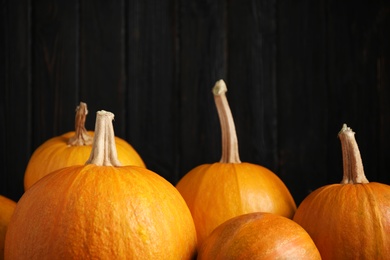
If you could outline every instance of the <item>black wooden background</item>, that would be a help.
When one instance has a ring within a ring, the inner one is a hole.
[[[200,164],[216,162],[220,159],[220,127],[211,91],[216,80],[223,78],[228,86],[228,98],[236,124],[241,160],[269,167],[284,181],[298,203],[312,190],[324,185],[341,181],[342,172],[341,151],[337,133],[346,122],[356,133],[368,180],[390,184],[390,173],[387,168],[390,160],[390,3],[384,0],[348,1],[330,0],[127,0],[1,0],[0,41],[0,83],[1,89],[0,138],[0,193],[17,201],[23,193],[24,170],[33,150],[48,139],[74,129],[74,110],[80,101],[87,102],[90,113],[86,128],[93,130],[96,111],[103,109],[115,113],[114,127],[116,135],[125,139],[136,148],[149,168],[175,184],[187,171]]]

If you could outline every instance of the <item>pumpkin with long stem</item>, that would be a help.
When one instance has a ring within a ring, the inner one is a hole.
[[[51,172],[64,167],[75,165],[81,165],[85,163],[91,151],[94,132],[86,130],[85,125],[86,117],[88,113],[87,104],[82,101],[76,109],[75,122],[75,130],[64,134],[60,136],[53,137],[42,144],[34,151],[28,163],[24,176],[24,189],[26,190],[44,176]],[[127,142],[119,137],[115,137],[115,140],[118,152],[118,156],[123,165],[132,165],[146,167],[142,159],[135,149]]]
[[[222,135],[222,155],[220,161],[212,164],[203,164],[196,167],[183,176],[176,186],[186,201],[191,211],[196,226],[199,245],[210,234],[213,229],[225,221],[231,218],[242,214],[259,211],[269,212],[292,218],[296,209],[296,205],[289,191],[286,186],[279,177],[268,169],[262,166],[245,162],[241,162],[238,150],[238,143],[233,119],[229,105],[225,94],[227,90],[226,85],[223,80],[218,80],[213,89],[214,98],[220,120]]]
[[[16,206],[16,202],[4,196],[0,195],[0,260],[4,260],[4,247],[6,231],[12,215]]]
[[[228,220],[217,227],[205,240],[199,250],[198,255],[198,260],[206,260],[210,259],[217,260],[239,260],[243,259],[247,260],[278,259],[292,259],[296,260],[301,259],[320,260],[321,256],[313,241],[307,232],[293,220],[276,214],[260,212],[252,212],[254,213],[243,214]]]
[[[343,177],[341,183],[326,185],[315,190],[306,197],[299,206],[293,219],[304,228],[312,237],[324,259],[389,259],[390,255],[390,186],[382,183],[368,181],[365,175],[361,157],[354,133],[345,123],[338,135],[341,142],[343,163]]]
[[[45,176],[23,194],[16,207],[8,227],[5,245],[5,259],[155,259],[192,259],[196,253],[196,231],[191,214],[185,202],[173,185],[157,174],[143,167],[135,166],[123,166],[118,159],[112,122],[114,114],[100,110],[97,114],[95,132],[92,150],[86,164],[62,168]]]

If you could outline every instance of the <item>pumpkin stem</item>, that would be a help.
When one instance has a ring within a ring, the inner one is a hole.
[[[91,145],[93,140],[93,137],[89,135],[85,127],[86,115],[87,117],[88,112],[87,108],[87,104],[83,102],[80,102],[80,105],[76,107],[75,126],[75,135],[68,140],[68,145],[72,146],[76,146]]]
[[[342,149],[343,165],[343,178],[341,182],[342,184],[346,184],[350,183],[354,184],[359,183],[367,183],[369,182],[366,177],[364,172],[363,165],[360,153],[355,137],[355,132],[351,131],[353,130],[344,123],[342,128],[338,135],[341,142]]]
[[[227,88],[225,82],[221,79],[215,83],[215,85],[212,90],[220,122],[222,135],[222,154],[220,162],[223,163],[240,163],[238,143],[235,126],[233,118],[226,96]]]
[[[85,164],[94,164],[100,166],[122,166],[118,159],[115,140],[115,136],[112,122],[114,118],[114,114],[107,111],[102,110],[97,112],[92,150],[89,158]]]

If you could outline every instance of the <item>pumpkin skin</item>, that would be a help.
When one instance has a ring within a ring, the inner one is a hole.
[[[260,211],[269,212],[292,218],[296,208],[295,203],[285,184],[272,172],[266,168],[259,165],[244,162],[242,163],[222,163],[204,164],[196,167],[187,173],[178,183],[176,187],[184,198],[192,214],[197,230],[199,245],[211,233],[214,228],[231,218],[242,214]]]
[[[309,233],[324,259],[389,259],[390,255],[390,185],[374,182],[368,182],[364,174],[359,150],[352,130],[344,125],[339,134],[342,145],[343,155],[344,175],[341,183],[326,185],[315,190],[306,197],[299,206],[293,219]]]
[[[92,149],[92,145],[74,146],[68,146],[67,141],[76,133],[73,131],[64,134],[60,136],[54,137],[46,141],[35,150],[30,159],[27,166],[24,177],[24,189],[26,190],[30,188],[33,184],[46,175],[56,170],[66,167],[76,165],[83,165],[87,161]],[[134,148],[127,142],[119,137],[115,137],[116,147],[117,145],[118,159],[121,161],[123,165],[131,165],[143,167],[146,167],[142,159]],[[93,137],[95,132],[89,131],[87,132]]]
[[[161,177],[145,168],[133,166],[126,166],[120,167],[88,165],[84,166],[73,166],[61,169],[44,177],[27,191],[21,198],[12,217],[6,237],[5,250],[5,259],[187,259],[191,259],[196,254],[196,232],[190,212],[184,201],[175,188]]]
[[[299,206],[293,219],[305,229],[310,235],[317,246],[324,260],[325,259],[389,259],[390,253],[390,186],[379,183],[371,182],[367,184],[333,184],[322,187],[314,191],[305,198]]]
[[[248,260],[277,259],[292,259],[297,260],[302,259],[311,259],[309,260],[321,259],[321,255],[307,232],[299,225],[290,219],[275,214],[260,212],[255,212],[238,216],[228,220],[217,227],[206,239],[199,250],[198,256],[198,260],[214,259],[215,260],[221,259],[225,260],[244,259]]]
[[[12,215],[16,206],[16,202],[4,196],[0,195],[0,260],[4,259],[4,248],[6,231]]]
[[[121,166],[116,157],[114,134],[107,135],[101,132],[111,127],[104,123],[96,133],[92,150],[86,165],[72,166],[60,169],[45,176],[25,192],[18,203],[10,223],[5,242],[5,259],[192,259],[196,253],[196,232],[190,212],[184,200],[174,186],[157,174],[143,167],[131,166]],[[109,112],[101,111],[100,117],[111,117]],[[97,118],[96,126],[101,124]]]
[[[268,169],[262,166],[246,162],[241,162],[238,151],[238,143],[233,118],[225,94],[227,90],[226,86],[222,79],[216,82],[213,89],[214,97],[221,125],[222,139],[222,155],[220,161],[212,164],[203,164],[194,168],[182,177],[176,185],[176,187],[182,195],[191,211],[196,227],[198,238],[198,244],[201,245],[204,240],[212,231],[216,227],[232,217],[252,212],[269,212],[292,218],[296,209],[296,205],[293,198],[286,186],[279,177]]]
[[[94,131],[86,131],[84,127],[86,112],[83,116],[78,114],[81,108],[87,109],[86,104],[81,102],[80,105],[76,111],[76,130],[64,134],[60,136],[54,137],[46,141],[35,150],[29,160],[24,176],[24,189],[26,190],[32,186],[36,182],[44,176],[56,170],[66,167],[76,165],[83,165],[87,161],[92,149],[92,140],[94,135]],[[146,167],[142,159],[135,149],[127,142],[119,137],[115,137],[116,147],[117,145],[118,158],[123,165],[130,165]],[[72,138],[75,139],[73,145],[68,144]],[[83,141],[89,137],[91,141],[86,143]],[[83,135],[82,140],[77,140],[79,135]]]

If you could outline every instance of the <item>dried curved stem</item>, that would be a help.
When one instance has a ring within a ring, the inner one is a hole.
[[[97,112],[95,127],[95,131],[94,138],[92,146],[92,150],[89,158],[85,164],[94,164],[100,166],[122,166],[118,159],[115,140],[115,136],[112,122],[114,118],[114,114],[107,111],[102,110]]]
[[[83,102],[80,102],[80,105],[76,107],[75,126],[75,135],[69,139],[67,144],[72,146],[76,146],[91,145],[93,140],[93,137],[89,135],[85,127],[86,115],[87,117],[88,112],[87,108],[87,104]]]
[[[238,143],[235,126],[233,118],[226,96],[227,88],[225,82],[221,79],[215,83],[215,85],[212,90],[214,95],[214,99],[218,113],[219,118],[221,127],[222,139],[222,154],[220,162],[223,163],[240,163]]]
[[[366,177],[364,171],[363,165],[360,153],[355,137],[355,134],[345,123],[338,135],[341,142],[342,149],[343,165],[343,178],[341,182],[342,184],[353,183],[351,184],[362,183],[367,183],[369,182]]]

